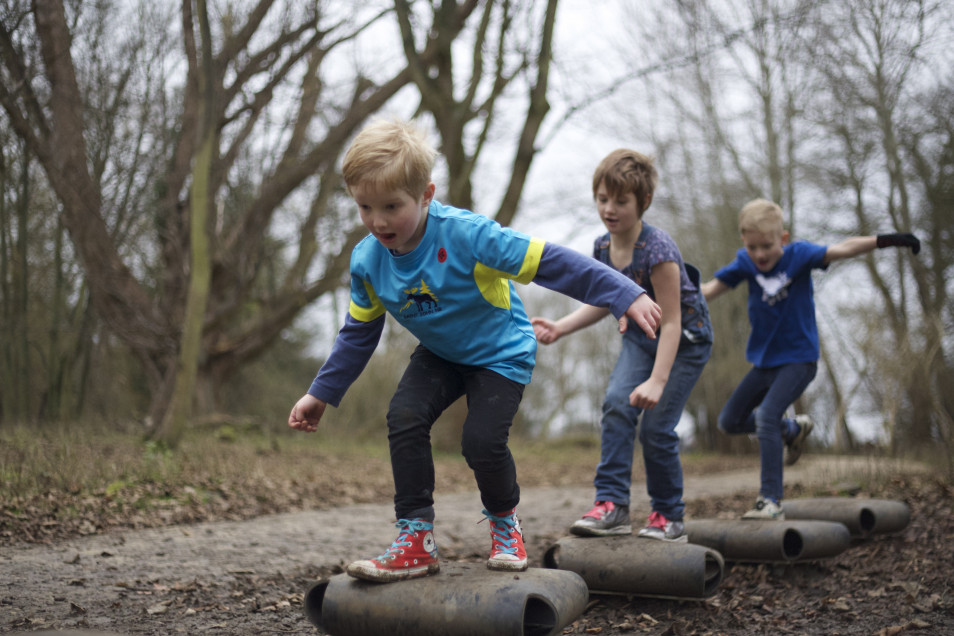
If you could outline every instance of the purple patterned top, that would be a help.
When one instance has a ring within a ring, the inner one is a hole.
[[[682,309],[683,339],[692,342],[712,342],[712,329],[705,300],[699,290],[700,280],[700,273],[693,265],[685,263],[675,242],[667,232],[644,222],[642,230],[633,248],[633,257],[631,263],[619,271],[636,282],[640,286],[655,300],[655,295],[650,276],[653,266],[670,260],[678,265],[680,274],[680,294]],[[607,233],[595,239],[593,257],[615,269],[609,254],[610,234]]]

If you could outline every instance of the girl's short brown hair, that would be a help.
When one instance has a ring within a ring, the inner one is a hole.
[[[604,184],[611,197],[632,192],[636,199],[639,214],[642,215],[651,203],[654,191],[658,183],[658,175],[653,158],[629,149],[617,149],[605,157],[596,168],[593,177],[593,196],[596,197],[600,184]]]

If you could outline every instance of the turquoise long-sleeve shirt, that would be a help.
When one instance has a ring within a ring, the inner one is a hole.
[[[607,307],[618,319],[644,290],[629,278],[599,262],[574,251],[499,225],[489,218],[432,201],[423,238],[416,248],[407,254],[395,255],[369,235],[354,248],[351,259],[351,296],[349,313],[329,356],[307,392],[335,407],[367,364],[382,334],[386,312],[412,333],[431,352],[452,362],[491,369],[516,382],[529,383],[535,362],[536,340],[528,317],[512,282],[533,282],[594,306]]]

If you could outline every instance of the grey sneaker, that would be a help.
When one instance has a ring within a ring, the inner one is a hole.
[[[794,420],[800,427],[799,433],[791,440],[786,442],[785,465],[790,466],[796,463],[800,457],[804,449],[805,440],[811,432],[813,428],[813,421],[809,415],[805,414],[795,416]]]
[[[743,515],[741,519],[768,520],[784,520],[785,516],[783,511],[779,504],[760,495],[757,500],[754,508]]]
[[[671,542],[685,543],[688,542],[688,536],[685,531],[683,520],[669,520],[661,514],[657,512],[652,512],[649,517],[648,521],[648,525],[639,531],[638,536],[646,538]]]
[[[630,523],[629,507],[615,504],[608,501],[597,501],[592,509],[570,527],[570,532],[579,536],[600,536],[623,535],[632,534],[632,527]]]

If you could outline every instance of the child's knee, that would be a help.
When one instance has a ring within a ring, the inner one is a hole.
[[[758,414],[755,419],[756,429],[756,433],[759,439],[773,439],[782,437],[784,423],[782,416],[770,416],[763,414]]]
[[[632,412],[635,408],[630,404],[629,399],[630,392],[622,388],[614,388],[610,387],[605,395],[601,411],[605,414],[609,412],[628,413]]]
[[[647,449],[670,452],[678,448],[679,442],[679,438],[674,428],[663,427],[662,429],[652,430],[641,423],[638,429],[638,438],[642,446]]]
[[[477,444],[474,445],[462,444],[462,454],[469,468],[474,471],[479,472],[490,472],[496,470],[502,465],[507,463],[509,456],[506,447],[499,449]]]
[[[741,427],[741,422],[734,419],[730,419],[720,415],[717,421],[717,426],[719,430],[728,435],[739,434]]]

